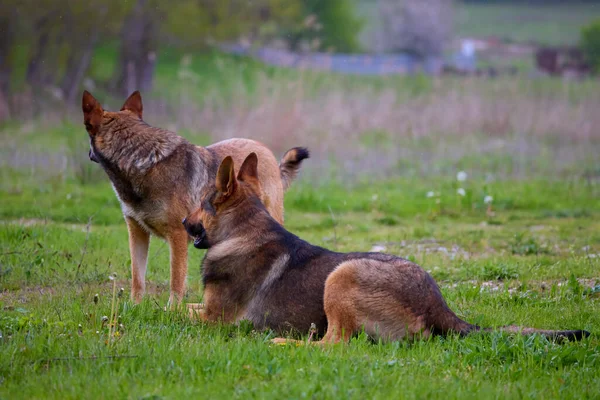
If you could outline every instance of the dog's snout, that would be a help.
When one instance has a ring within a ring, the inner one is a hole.
[[[189,221],[186,217],[183,221],[183,223],[184,227],[188,233],[192,236],[198,236],[203,234],[204,232],[204,228],[202,224],[198,222]]]
[[[201,249],[206,249],[210,247],[207,237],[207,234],[202,223],[198,222],[189,222],[186,217],[183,222],[184,222],[184,227],[186,231],[194,240],[194,247]]]

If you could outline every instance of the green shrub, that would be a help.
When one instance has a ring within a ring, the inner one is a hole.
[[[321,42],[321,49],[332,49],[338,52],[354,52],[359,50],[359,45],[358,36],[363,26],[363,21],[356,14],[356,5],[354,0],[303,0],[304,5],[305,15],[309,16],[314,15],[320,27],[316,35]]]
[[[581,32],[581,47],[587,59],[595,72],[600,72],[600,19],[597,19],[584,27]]]

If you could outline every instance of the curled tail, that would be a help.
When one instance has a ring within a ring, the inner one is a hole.
[[[291,183],[296,176],[303,160],[309,158],[310,153],[307,148],[301,147],[294,147],[286,152],[282,158],[279,165],[282,182],[284,191],[290,187]]]

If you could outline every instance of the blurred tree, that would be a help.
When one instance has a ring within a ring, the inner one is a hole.
[[[9,103],[11,76],[13,64],[12,58],[14,54],[14,45],[16,34],[16,13],[14,7],[11,1],[3,1],[0,5],[0,121],[10,118],[10,108]]]
[[[64,71],[60,86],[66,101],[71,104],[78,95],[78,90],[86,72],[88,70],[95,46],[101,37],[111,36],[118,30],[129,7],[127,2],[116,0],[89,0],[84,2],[77,0],[63,0],[66,6],[62,8],[63,29],[66,33],[62,46],[65,54]]]
[[[381,33],[378,45],[378,50],[384,52],[407,52],[422,58],[441,56],[445,47],[451,39],[453,21],[452,14],[452,0],[379,0],[379,12],[381,19]]]
[[[290,47],[295,50],[301,47],[303,43],[311,43],[310,47],[341,52],[354,52],[360,49],[358,36],[365,22],[356,15],[356,3],[352,0],[302,0],[304,20],[301,26],[293,26],[288,31],[286,36],[290,43]]]
[[[580,44],[583,52],[587,60],[590,64],[595,73],[600,73],[600,19],[597,19],[584,27],[581,32]]]
[[[252,42],[264,39],[269,39],[279,36],[283,26],[300,25],[302,18],[301,0],[179,0],[168,3],[156,0],[136,0],[134,7],[126,18],[121,32],[120,51],[120,58],[113,82],[113,88],[124,96],[136,89],[143,90],[151,89],[156,58],[160,43],[169,43],[191,50],[204,49],[211,42],[234,40],[245,37]]]
[[[244,37],[251,41],[269,40],[281,34],[282,27],[300,25],[303,16],[300,0],[180,0],[169,7],[164,28],[164,34],[177,41],[179,45],[196,49],[205,47],[210,41],[226,41],[238,39]]]
[[[355,13],[354,0],[175,0],[168,2],[157,0],[87,0],[1,0],[0,9],[0,114],[6,114],[4,105],[9,94],[15,64],[14,59],[15,50],[19,44],[19,60],[25,59],[25,65],[19,69],[19,76],[23,75],[25,84],[35,91],[50,88],[55,95],[61,95],[67,103],[73,103],[88,69],[97,44],[119,37],[119,58],[109,86],[124,96],[137,89],[146,91],[152,88],[154,68],[160,46],[166,45],[195,50],[206,48],[212,42],[223,42],[244,38],[253,43],[264,43],[279,39],[293,42],[295,37],[325,48],[334,48],[340,51],[352,51],[358,49],[357,34],[361,24]]]
[[[317,23],[322,26],[319,37],[322,43],[322,48],[327,49],[333,49],[339,52],[353,52],[358,51],[360,47],[358,39],[358,36],[363,26],[363,22],[356,14],[356,6],[353,0],[330,0],[326,1],[316,0],[304,0],[307,15],[315,15],[317,19]]]
[[[157,50],[158,50],[161,22],[165,16],[168,5],[156,0],[137,0],[125,19],[121,29],[119,59],[112,88],[123,96],[127,96],[135,90],[145,91],[151,89]],[[186,20],[182,20],[181,24],[186,24]]]
[[[23,22],[22,28],[27,32],[26,37],[32,38],[29,44],[30,51],[25,76],[26,82],[33,87],[43,86],[49,84],[57,71],[57,67],[59,51],[59,47],[58,42],[64,37],[60,34],[64,32],[61,25],[56,23],[61,17],[59,4],[48,0],[42,0],[37,4],[32,0],[25,0],[17,5],[17,11]]]
[[[84,2],[77,0],[5,0],[0,7],[0,17],[8,22],[1,25],[7,30],[0,41],[0,56],[7,61],[0,63],[0,81],[6,80],[10,82],[12,69],[14,65],[12,58],[15,45],[20,44],[27,48],[25,72],[25,81],[34,91],[46,87],[58,87],[65,100],[72,103],[90,62],[94,48],[100,37],[110,34],[120,25],[127,7],[125,2],[118,0],[91,0]]]

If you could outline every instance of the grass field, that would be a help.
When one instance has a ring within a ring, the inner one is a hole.
[[[320,348],[270,345],[271,332],[255,332],[251,326],[212,326],[190,322],[183,313],[163,311],[169,294],[168,247],[153,239],[147,276],[149,294],[143,304],[134,307],[129,301],[129,258],[126,228],[115,196],[103,171],[88,159],[88,140],[78,111],[50,112],[41,117],[0,126],[0,399],[35,398],[123,398],[148,399],[200,397],[215,398],[598,398],[600,394],[600,142],[599,85],[597,81],[570,82],[548,79],[431,79],[424,77],[360,78],[265,68],[252,61],[214,54],[186,56],[168,51],[159,57],[155,90],[144,94],[144,116],[150,123],[175,130],[198,145],[241,135],[262,140],[279,155],[290,146],[307,145],[314,155],[303,165],[302,176],[286,195],[286,228],[315,244],[341,251],[370,251],[374,246],[418,262],[438,281],[451,308],[471,323],[492,327],[511,324],[541,328],[587,329],[593,336],[579,343],[554,344],[539,336],[523,337],[494,333],[402,343],[374,343],[361,334],[351,344]],[[109,77],[116,48],[107,44],[93,60],[91,78],[99,85],[93,92],[111,110],[123,103],[103,92],[101,82]],[[200,265],[203,252],[191,249],[187,302],[201,301]],[[469,178],[459,183],[455,174],[464,169]],[[114,329],[102,319],[115,315]]]
[[[271,332],[254,332],[250,326],[210,326],[189,322],[182,313],[162,311],[168,297],[168,248],[160,241],[152,241],[148,279],[150,296],[140,307],[129,303],[127,234],[114,194],[106,182],[88,185],[65,182],[37,182],[32,178],[13,175],[14,180],[3,180],[0,270],[0,398],[179,398],[187,396],[218,398],[312,397],[321,398],[496,398],[500,397],[595,398],[600,394],[599,286],[600,250],[600,186],[582,181],[517,181],[489,182],[468,178],[465,198],[456,194],[457,182],[430,179],[401,180],[345,188],[338,185],[311,186],[308,182],[298,182],[286,196],[287,228],[314,243],[342,251],[371,249],[373,245],[384,246],[387,251],[417,261],[437,279],[452,309],[468,320],[486,327],[513,324],[543,328],[584,328],[596,334],[581,343],[556,344],[539,337],[522,338],[495,333],[411,343],[372,343],[361,335],[348,346],[338,345],[325,349],[270,346]],[[188,301],[201,300],[200,269],[201,251],[191,250]],[[116,288],[125,287],[123,298],[116,296],[119,329],[111,335],[102,317],[111,315],[113,272],[117,275]],[[492,217],[483,203],[484,195],[493,195]],[[428,198],[427,191],[435,191],[436,197]]]
[[[600,5],[576,1],[560,2],[538,2],[531,4],[524,2],[502,2],[498,4],[472,4],[455,1],[454,19],[455,35],[459,37],[495,37],[514,42],[531,42],[548,45],[570,45],[575,44],[579,41],[581,27],[595,19],[600,18]],[[363,43],[367,46],[372,38],[373,32],[377,27],[377,0],[357,0],[359,14],[368,22],[362,34]]]
[[[477,37],[493,36],[515,42],[532,42],[549,45],[560,45],[575,44],[579,41],[581,27],[595,19],[600,18],[600,6],[596,4],[587,4],[575,1],[543,4],[489,4],[485,5],[469,4],[460,4],[456,10],[456,32],[458,36]]]

